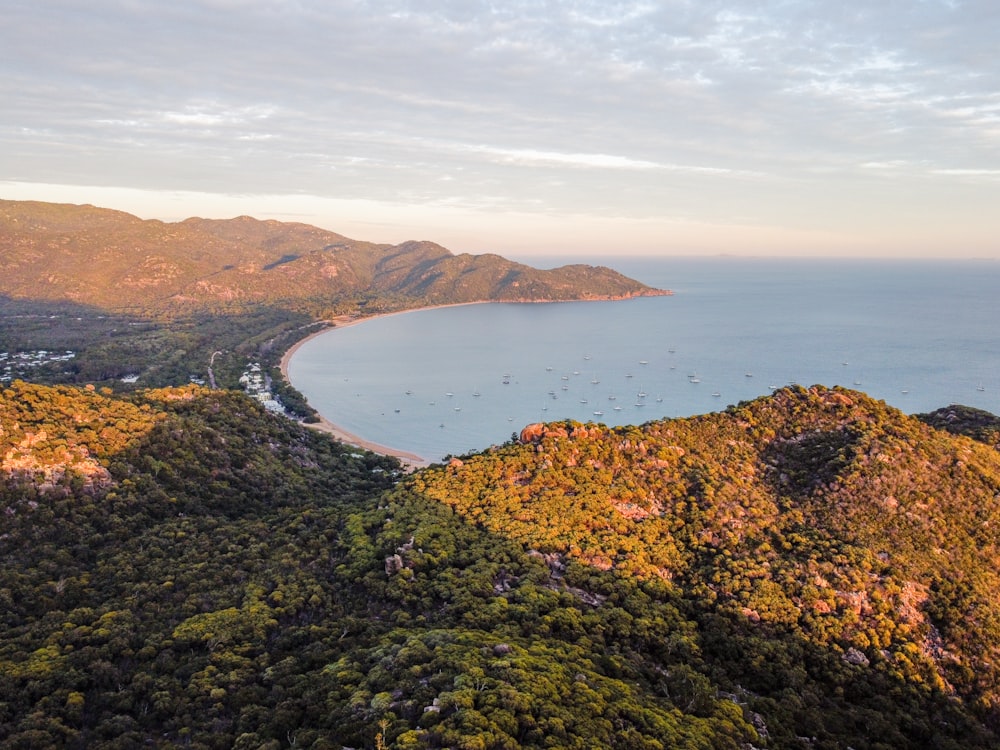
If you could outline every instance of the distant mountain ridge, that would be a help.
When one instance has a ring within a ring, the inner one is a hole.
[[[311,225],[241,217],[225,220],[194,218],[175,223],[141,219],[123,212],[91,206],[0,200],[0,293],[12,298],[75,302],[110,310],[181,311],[194,308],[218,309],[270,304],[317,314],[358,305],[387,309],[483,301],[546,301],[625,298],[666,294],[602,266],[570,265],[544,271],[494,255],[455,254],[434,242],[412,241],[391,245],[359,241]]]

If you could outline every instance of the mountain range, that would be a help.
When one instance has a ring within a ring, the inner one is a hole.
[[[359,304],[382,309],[483,301],[519,301],[613,299],[662,293],[607,268],[576,264],[543,271],[493,255],[454,254],[434,242],[412,241],[394,245],[358,241],[307,224],[264,221],[245,216],[227,220],[191,219],[174,223],[140,219],[127,213],[95,207],[34,202],[0,201],[0,295],[23,300],[68,301],[113,312],[184,313],[202,309],[229,310],[270,304],[319,315],[334,310],[355,310]]]

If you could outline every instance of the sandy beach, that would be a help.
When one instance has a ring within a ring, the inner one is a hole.
[[[420,468],[430,465],[429,461],[415,454],[378,444],[364,439],[342,428],[320,415],[320,421],[316,423],[304,423],[309,427],[329,434],[341,442],[368,450],[379,454],[397,457],[406,466],[412,469]],[[288,374],[288,363],[299,347],[316,336],[333,330],[329,327],[321,329],[297,342],[283,354],[280,364],[280,370],[286,382],[291,383]],[[340,328],[375,319],[382,316],[374,316],[362,318],[353,318],[345,316],[328,321],[336,328]]]
[[[415,454],[379,444],[362,438],[331,422],[320,414],[320,422],[307,424],[307,426],[330,434],[342,442],[384,455],[390,455],[398,458],[408,467],[412,469],[428,466],[431,462]],[[490,304],[490,301],[479,301],[428,306],[362,317],[342,316],[330,320],[324,321],[334,328],[343,328],[385,317],[410,313],[410,312],[471,305]],[[298,349],[314,337],[330,331],[332,327],[325,327],[298,341],[284,353],[280,362],[280,370],[286,382],[291,383],[288,373],[288,363]],[[529,303],[525,299],[522,303]]]

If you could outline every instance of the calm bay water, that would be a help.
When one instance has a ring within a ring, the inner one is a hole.
[[[471,305],[419,311],[380,318],[326,333],[305,343],[289,362],[289,379],[327,419],[368,440],[435,460],[504,442],[527,423],[568,418],[618,425],[716,411],[790,383],[840,385],[861,390],[910,414],[958,403],[1000,413],[1000,263],[987,261],[889,261],[709,258],[671,259],[618,259],[609,265],[645,283],[675,290],[675,296],[612,302]]]

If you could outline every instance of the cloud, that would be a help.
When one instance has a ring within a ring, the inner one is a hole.
[[[376,3],[353,0],[95,0],[84,7],[67,0],[40,0],[7,8],[0,32],[0,179],[89,184],[96,181],[142,189],[298,194],[399,205],[468,205],[569,216],[574,212],[644,220],[659,215],[708,222],[747,217],[752,221],[837,231],[831,222],[869,222],[867,207],[854,201],[877,184],[886,222],[903,221],[914,175],[919,175],[943,222],[963,214],[948,194],[954,183],[976,180],[983,190],[995,190],[992,176],[1000,167],[1000,64],[995,54],[996,7],[987,1],[894,3],[851,0],[828,5],[809,0],[616,0],[507,0],[386,0]],[[983,236],[999,228],[984,219]]]
[[[930,171],[934,174],[948,176],[965,177],[987,177],[993,179],[1000,179],[1000,168],[994,169],[965,169],[954,168],[950,169],[935,169]]]
[[[660,170],[674,172],[687,172],[700,174],[717,175],[750,174],[742,171],[720,167],[716,167],[662,163],[619,155],[591,153],[572,153],[536,150],[537,149],[514,149],[480,145],[475,146],[459,146],[463,150],[497,159],[504,163],[530,165],[553,165],[580,168],[622,170]]]

